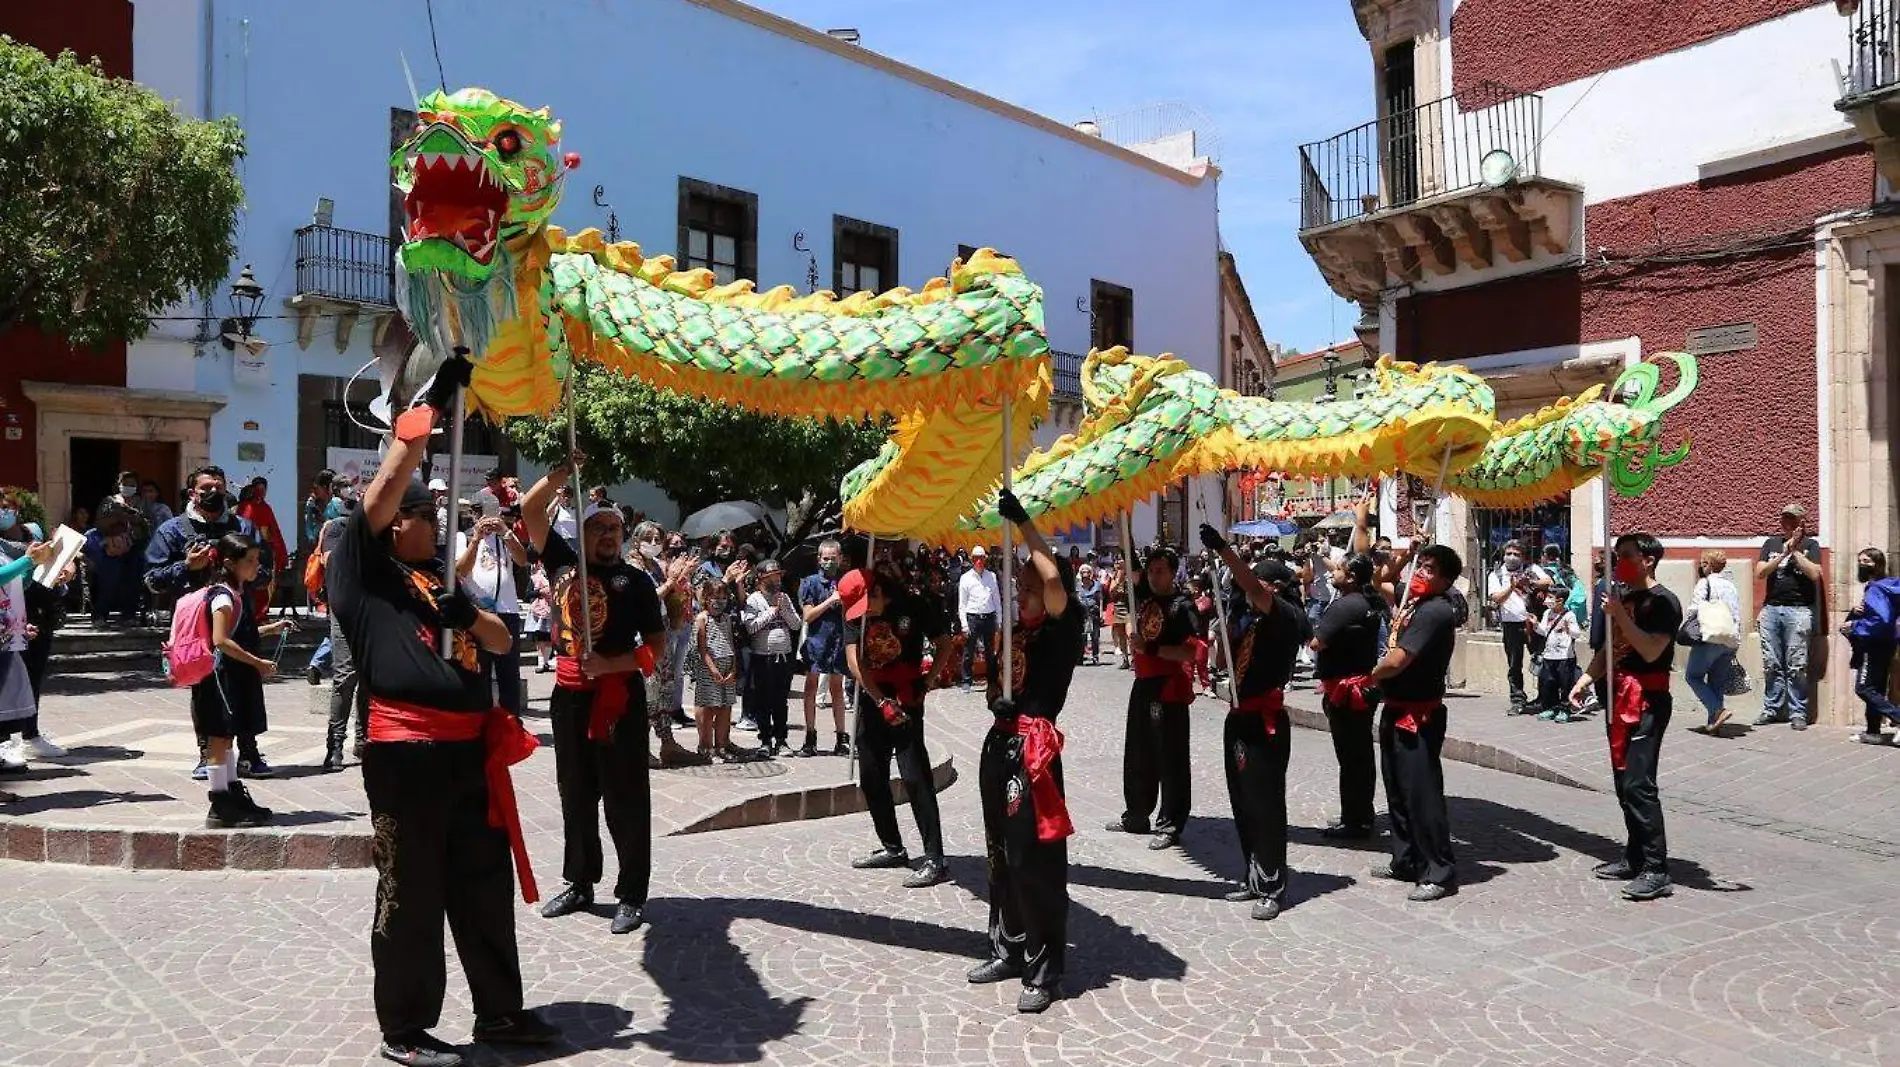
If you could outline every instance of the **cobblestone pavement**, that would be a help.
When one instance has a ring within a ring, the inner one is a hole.
[[[1012,987],[968,987],[961,973],[984,953],[983,867],[973,773],[943,795],[955,884],[905,892],[893,872],[851,872],[846,860],[872,842],[863,815],[658,840],[651,926],[627,938],[608,936],[604,916],[547,921],[517,909],[529,997],[566,1029],[569,1045],[513,1060],[479,1049],[477,1062],[862,1064],[913,1067],[998,1064],[1575,1065],[1900,1064],[1900,931],[1882,915],[1896,866],[1881,857],[1670,810],[1678,894],[1649,906],[1626,904],[1588,868],[1620,847],[1621,820],[1609,796],[1456,764],[1447,767],[1464,892],[1439,905],[1408,905],[1400,888],[1364,878],[1378,852],[1323,844],[1315,831],[1334,810],[1335,775],[1326,738],[1296,730],[1290,804],[1294,833],[1292,907],[1269,925],[1218,899],[1240,868],[1219,775],[1218,708],[1204,700],[1195,708],[1195,817],[1181,849],[1157,853],[1096,828],[1118,811],[1121,704],[1128,674],[1085,670],[1064,720],[1076,837],[1072,842],[1071,997],[1038,1018],[1015,1015]],[[0,912],[0,1065],[363,1064],[375,1050],[365,945],[372,879],[368,872],[136,872],[5,862],[11,905]],[[932,731],[962,762],[988,722],[973,697],[954,693],[932,699]],[[453,977],[441,1034],[460,1040],[470,1025],[463,985]],[[553,882],[558,841],[544,831],[532,843],[543,882]]]

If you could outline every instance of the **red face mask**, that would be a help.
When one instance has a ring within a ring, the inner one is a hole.
[[[1613,569],[1613,573],[1616,580],[1627,585],[1633,585],[1643,580],[1647,575],[1647,570],[1645,565],[1641,560],[1618,558]]]
[[[1420,573],[1414,573],[1408,584],[1410,595],[1415,599],[1422,598],[1432,593],[1432,579]]]

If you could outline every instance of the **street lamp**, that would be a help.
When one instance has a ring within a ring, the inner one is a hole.
[[[258,319],[264,297],[263,287],[257,283],[250,264],[245,264],[238,279],[230,288],[228,297],[233,317],[223,320],[220,327],[222,345],[228,350],[235,349],[238,343],[249,339],[251,331]]]
[[[1329,351],[1322,358],[1325,374],[1325,392],[1327,400],[1336,400],[1338,395],[1338,384],[1337,379],[1340,360],[1336,353]]]

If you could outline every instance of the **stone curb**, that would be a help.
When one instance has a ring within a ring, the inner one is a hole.
[[[863,794],[855,781],[836,785],[756,797],[727,807],[667,835],[674,836],[858,813],[866,810]],[[933,770],[935,789],[940,794],[959,779],[953,757],[946,756]],[[909,800],[902,780],[893,779],[892,787],[896,802],[902,804]]]
[[[360,869],[371,867],[370,834],[310,832],[292,829],[215,831],[132,830],[120,828],[48,827],[16,820],[0,821],[0,859],[146,870],[242,871]],[[848,814],[866,810],[859,786],[855,782],[754,797],[722,808],[669,836]],[[953,758],[947,757],[932,772],[939,793],[958,778]],[[898,803],[908,800],[901,780],[892,781]]]
[[[1442,756],[1447,759],[1586,791],[1604,792],[1600,787],[1581,782],[1544,765],[1492,745],[1473,742],[1447,735],[1443,743]],[[1287,709],[1290,720],[1297,726],[1323,732],[1331,732],[1323,712],[1289,705]]]

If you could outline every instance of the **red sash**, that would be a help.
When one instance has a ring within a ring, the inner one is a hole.
[[[517,802],[509,767],[528,758],[538,746],[538,740],[507,710],[496,706],[483,713],[445,711],[371,697],[369,701],[369,742],[456,742],[480,740],[485,749],[484,770],[488,788],[488,825],[506,830],[525,903],[537,903],[539,896],[521,827]]]
[[[1189,664],[1136,652],[1133,657],[1137,679],[1166,678],[1160,697],[1163,703],[1191,704],[1194,698],[1194,688]]]
[[[1320,680],[1320,686],[1326,701],[1334,707],[1357,712],[1370,711],[1371,704],[1366,691],[1375,685],[1369,674],[1349,677]]]
[[[1442,699],[1412,700],[1396,700],[1388,699],[1385,706],[1391,711],[1398,714],[1393,723],[1399,729],[1415,734],[1428,722],[1432,715],[1443,708]]]
[[[1276,734],[1279,720],[1284,709],[1284,689],[1272,689],[1264,692],[1241,698],[1231,714],[1257,714],[1261,716],[1267,734],[1271,736]]]
[[[578,659],[557,655],[555,662],[556,686],[577,692],[590,692],[594,694],[589,716],[587,735],[590,741],[604,742],[610,740],[613,727],[630,709],[631,697],[630,674],[616,673],[590,679],[582,672]]]
[[[1647,695],[1652,692],[1667,692],[1670,677],[1667,672],[1647,673],[1617,672],[1610,716],[1607,723],[1612,767],[1619,772],[1626,768],[1627,749],[1631,734],[1647,706]]]
[[[1046,843],[1062,840],[1075,833],[1065,801],[1052,772],[1053,761],[1061,754],[1064,742],[1062,735],[1051,720],[1025,715],[1012,718],[997,718],[994,729],[1023,737],[1022,761],[1030,792],[1035,804],[1037,840]]]

